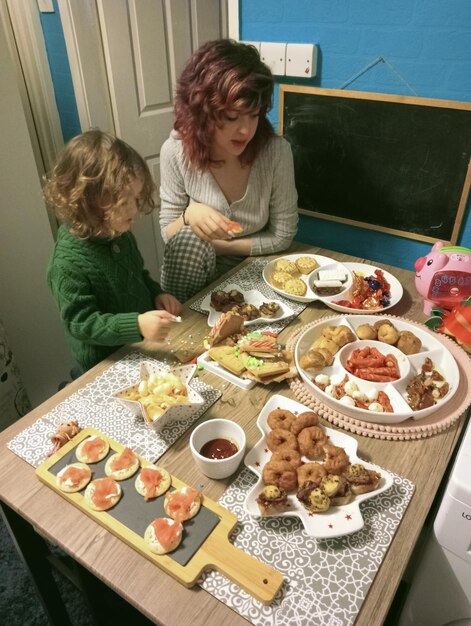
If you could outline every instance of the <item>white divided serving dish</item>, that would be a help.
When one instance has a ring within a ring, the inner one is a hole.
[[[188,365],[172,368],[163,368],[151,361],[143,361],[141,365],[140,375],[139,379],[133,384],[139,384],[139,382],[148,378],[150,374],[158,374],[169,373],[174,374],[180,378],[187,388],[188,394],[188,402],[184,404],[175,404],[166,409],[162,414],[152,421],[148,418],[141,403],[135,400],[128,400],[117,396],[134,385],[132,385],[116,392],[112,397],[117,400],[123,405],[135,416],[141,416],[145,424],[157,430],[159,430],[172,421],[183,420],[191,416],[193,412],[204,404],[204,398],[191,387],[190,382],[194,375],[196,370],[196,365]]]
[[[380,269],[390,286],[390,304],[379,309],[358,309],[336,304],[334,301],[341,300],[348,300],[351,298],[352,286],[345,292],[339,295],[323,298],[323,302],[332,309],[336,311],[352,314],[357,313],[363,315],[377,313],[381,313],[395,306],[401,299],[403,295],[403,288],[398,279],[389,272],[375,266],[361,263],[353,263],[347,262],[343,264],[350,272],[357,272],[362,274],[366,277],[373,275],[376,270]]]
[[[279,257],[269,262],[263,269],[263,278],[267,285],[272,288],[275,292],[287,298],[299,302],[306,303],[318,300],[323,301],[326,299],[317,295],[313,290],[313,283],[319,270],[337,270],[344,271],[347,278],[345,282],[344,290],[334,297],[341,298],[351,286],[352,282],[352,277],[350,272],[346,269],[344,265],[334,259],[320,255],[306,254],[293,254]],[[269,281],[275,270],[276,262],[281,259],[285,259],[294,262],[301,257],[308,257],[314,259],[318,265],[310,274],[296,276],[306,284],[306,292],[304,296],[298,296],[290,294],[275,286]]]
[[[365,315],[386,311],[396,305],[401,299],[403,295],[403,289],[401,284],[392,274],[381,268],[362,263],[352,263],[348,262],[342,263],[331,258],[319,255],[303,254],[294,254],[276,258],[264,267],[263,274],[264,281],[275,291],[286,298],[300,302],[312,302],[318,300],[334,310],[351,314],[358,313]],[[353,272],[361,273],[366,277],[373,275],[380,268],[390,287],[390,303],[386,306],[374,309],[356,309],[334,303],[340,300],[350,300],[352,296],[353,278]],[[309,274],[297,276],[306,283],[307,289],[305,296],[295,296],[287,293],[270,282],[270,278],[274,271],[276,262],[281,259],[286,259],[294,262],[301,257],[311,257],[315,259],[319,266]],[[344,270],[347,276],[343,291],[335,295],[329,296],[318,296],[313,289],[314,281],[317,277],[319,270]]]
[[[229,284],[224,287],[224,291],[228,292],[232,290],[236,290],[242,293],[247,304],[251,304],[258,307],[264,303],[271,302],[276,302],[280,307],[276,315],[269,317],[260,317],[254,320],[247,321],[243,324],[247,326],[264,323],[273,323],[291,317],[296,313],[286,304],[279,300],[271,300],[267,297],[257,290],[243,290],[239,285],[233,284]],[[208,324],[211,328],[217,323],[222,313],[217,311],[210,305],[211,297],[211,293],[208,293],[201,303],[201,309],[209,312],[208,320]]]
[[[357,455],[357,440],[351,436],[339,431],[324,426],[325,433],[329,436],[329,443],[344,448],[352,464],[360,463],[366,468],[377,472],[382,476],[378,488],[371,492],[354,496],[350,503],[339,506],[332,506],[326,513],[312,514],[298,501],[294,492],[287,495],[290,506],[289,511],[277,512],[263,516],[265,518],[276,516],[287,517],[296,517],[300,519],[307,533],[314,538],[319,539],[333,538],[354,533],[364,527],[364,521],[359,506],[361,502],[374,497],[390,488],[393,483],[393,476],[382,468],[359,459]],[[262,409],[257,420],[258,427],[261,432],[261,438],[246,456],[244,462],[246,466],[258,476],[258,480],[248,493],[244,505],[246,510],[250,515],[262,517],[258,506],[256,500],[264,485],[262,478],[263,466],[270,460],[271,454],[266,445],[266,436],[270,430],[266,419],[273,409],[285,409],[297,414],[310,410],[302,404],[280,395],[272,395]]]
[[[448,402],[457,391],[459,383],[459,370],[455,359],[442,343],[428,330],[419,328],[401,319],[386,316],[373,319],[365,314],[325,318],[305,331],[298,339],[294,351],[296,366],[301,377],[315,397],[331,408],[342,414],[361,420],[381,424],[396,424],[411,418],[415,420],[423,419]],[[344,325],[351,329],[356,337],[356,327],[378,321],[382,319],[388,320],[400,331],[410,331],[420,339],[422,344],[420,351],[416,354],[406,355],[386,343],[357,340],[340,349],[335,356],[332,365],[316,372],[308,372],[300,367],[300,358],[307,353],[314,341],[322,334],[322,330],[327,327]],[[343,352],[350,346],[354,349],[363,347],[373,343],[383,355],[399,352],[401,358],[407,362],[403,374],[398,380],[391,382],[373,382],[359,378],[346,371],[341,362]],[[394,410],[393,412],[380,412],[347,405],[331,396],[316,385],[313,379],[320,374],[324,374],[340,381],[345,375],[358,386],[359,391],[369,394],[376,390],[385,392]],[[419,374],[426,357],[430,358],[435,369],[443,376],[450,386],[447,394],[430,407],[415,411],[408,405],[406,389],[411,379]]]

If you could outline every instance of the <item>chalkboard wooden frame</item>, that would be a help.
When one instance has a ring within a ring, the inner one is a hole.
[[[386,94],[286,85],[280,85],[279,98],[280,134],[290,141],[293,151],[300,213],[326,220],[335,221],[430,243],[440,240],[451,245],[457,243],[471,184],[471,103]],[[358,183],[359,178],[343,176],[338,163],[361,173],[362,163],[348,154],[349,146],[366,146],[365,141],[376,142],[372,150],[364,150],[372,172],[380,162],[387,167],[396,160],[396,172],[390,176],[401,176],[399,184],[391,182],[390,187],[391,194],[390,205],[373,209],[384,191],[384,185],[380,192],[376,189],[368,200],[372,205],[367,209],[364,195],[355,199],[354,194],[365,193],[366,182]],[[320,187],[334,189],[333,197],[318,199]],[[436,177],[425,181],[423,191],[417,183],[420,172],[428,172],[421,177],[428,175]],[[391,145],[400,141],[405,143],[414,140],[412,150],[404,144],[404,152]],[[330,140],[338,128],[342,129],[344,141]],[[436,187],[443,195],[444,204],[437,204],[439,196],[431,187],[439,179]],[[436,160],[432,168],[424,167],[430,152]],[[342,189],[346,189],[348,207],[341,206],[344,199],[339,200]],[[361,127],[350,132],[352,119],[360,121]],[[421,197],[421,205],[408,206],[408,202],[413,202],[413,196]],[[446,150],[439,151],[437,135],[446,143]],[[339,204],[319,207],[315,203],[330,202]],[[414,161],[407,162],[405,155],[413,154]],[[379,128],[373,127],[376,113]],[[389,223],[395,219],[402,219],[400,224]],[[426,135],[427,139],[422,147],[421,137]],[[447,166],[450,170],[445,177],[444,170]],[[411,216],[418,220],[417,224],[412,223]],[[402,127],[395,129],[396,122]],[[407,126],[410,117],[411,129]],[[422,133],[413,137],[413,132]],[[443,125],[450,124],[450,130]]]

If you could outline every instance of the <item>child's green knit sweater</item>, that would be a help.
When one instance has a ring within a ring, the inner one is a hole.
[[[47,274],[48,284],[58,305],[66,330],[66,337],[76,360],[83,370],[89,369],[109,355],[122,345],[142,340],[137,323],[138,314],[155,309],[154,297],[162,292],[160,285],[151,279],[147,271],[133,235],[128,232],[112,240],[95,238],[91,239],[80,239],[70,233],[65,227],[61,225]]]

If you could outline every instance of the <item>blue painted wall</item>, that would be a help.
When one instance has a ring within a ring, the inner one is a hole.
[[[471,101],[471,0],[239,0],[240,36],[241,40],[298,43],[316,43],[319,47],[318,75],[311,79],[277,78],[277,82],[308,85],[326,88],[342,88],[347,83],[346,89],[465,101]],[[417,258],[427,253],[431,245],[370,230],[330,222],[302,215],[297,240],[331,249],[410,269]],[[469,201],[459,241],[460,245],[471,247],[471,201]],[[271,119],[276,129],[278,124],[278,100],[277,93]],[[351,82],[350,81],[379,57],[383,57],[387,63],[380,62]]]
[[[379,62],[348,85],[348,89],[408,95],[415,93],[421,97],[471,101],[471,0],[239,0],[240,36],[243,40],[316,43],[319,47],[318,75],[310,80],[284,78],[281,82],[318,86],[328,88],[341,88],[360,72],[381,56],[388,62]],[[430,248],[429,244],[301,215],[298,236],[300,241],[411,269],[416,258],[425,254]],[[41,14],[41,18],[64,138],[66,140],[81,132],[59,13],[54,0],[55,14]],[[471,248],[471,202],[468,203],[459,243]],[[278,100],[277,93],[271,118],[276,129],[278,123]]]
[[[79,119],[66,49],[62,26],[56,0],[53,0],[55,13],[40,13],[41,24],[44,35],[47,54],[51,72],[64,142],[81,132]]]

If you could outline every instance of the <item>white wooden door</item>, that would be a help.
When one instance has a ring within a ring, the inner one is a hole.
[[[185,62],[194,50],[207,41],[225,36],[227,32],[227,18],[226,3],[219,0],[97,0],[97,5],[113,115],[116,134],[133,146],[147,161],[158,187],[160,183],[159,176],[159,156],[161,145],[168,136],[173,124],[172,102],[175,83]],[[158,223],[158,210],[151,215],[140,219],[133,228],[147,267],[155,278],[159,277],[163,246]]]

